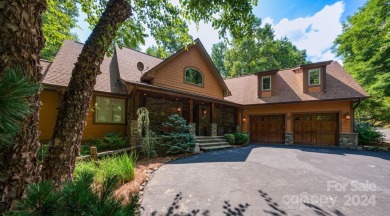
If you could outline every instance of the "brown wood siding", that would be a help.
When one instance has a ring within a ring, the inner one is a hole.
[[[321,90],[321,86],[310,86],[309,88],[308,86],[308,91],[309,93],[316,92],[320,92]]]
[[[340,124],[339,129],[341,133],[352,133],[352,126],[351,121],[353,121],[353,115],[349,120],[344,118],[343,119],[343,114],[349,112],[350,114],[352,113],[349,99],[342,101],[331,101],[313,102],[280,104],[258,105],[244,107],[243,117],[247,119],[251,116],[259,115],[280,114],[286,114],[286,132],[294,132],[292,127],[293,117],[292,119],[293,114],[306,113],[339,113],[339,120]],[[248,132],[249,128],[249,122],[243,122],[243,130]]]
[[[41,104],[40,114],[39,129],[41,132],[40,136],[40,140],[50,140],[54,129],[57,114],[58,110],[57,111],[59,100],[59,94],[55,91],[48,91],[46,90],[41,92],[41,98],[42,106]]]
[[[169,63],[161,68],[155,73],[153,82],[155,86],[160,86],[198,94],[223,99],[223,90],[214,74],[212,72],[201,53],[196,46],[192,46],[185,52],[178,56]],[[184,70],[188,67],[193,67],[197,69],[204,74],[204,86],[198,86],[190,84],[184,82]]]
[[[261,93],[261,97],[269,97],[273,94],[270,93],[272,92],[268,90],[269,91],[262,91]]]
[[[57,113],[57,109],[59,100],[59,96],[56,91],[52,91],[44,90],[41,94],[41,98],[42,104],[40,112],[40,120],[39,127],[41,131],[40,140],[44,142],[48,141],[51,137],[54,129]],[[126,135],[126,124],[97,124],[93,122],[95,116],[93,111],[94,104],[91,100],[90,105],[91,109],[87,117],[87,124],[85,128],[82,140],[84,141],[94,139],[103,138],[106,134],[111,132],[120,133],[124,136]],[[102,96],[107,96],[106,94]]]

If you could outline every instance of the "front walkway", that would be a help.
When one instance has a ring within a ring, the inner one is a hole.
[[[246,147],[206,153],[193,156],[172,162],[157,170],[146,188],[142,204],[142,215],[289,215],[387,215],[390,211],[390,153],[371,152],[352,150],[347,150],[334,147],[304,147],[277,145],[251,145]]]

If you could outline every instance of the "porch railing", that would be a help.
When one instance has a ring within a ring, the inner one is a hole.
[[[223,136],[224,134],[235,133],[236,131],[236,125],[227,124],[225,125],[217,125],[217,135],[219,136]]]

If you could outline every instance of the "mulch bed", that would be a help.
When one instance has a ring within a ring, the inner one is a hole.
[[[141,159],[137,162],[135,170],[135,178],[131,181],[121,186],[115,193],[116,196],[125,198],[125,202],[129,202],[128,201],[129,194],[133,194],[138,193],[139,195],[139,202],[143,201],[142,200],[143,191],[147,183],[150,179],[155,171],[160,167],[168,162],[196,154],[197,153],[189,153],[173,156],[150,158]]]

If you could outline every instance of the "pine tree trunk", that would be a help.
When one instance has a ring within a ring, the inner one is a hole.
[[[96,82],[96,78],[100,71],[100,66],[107,51],[109,46],[112,42],[119,27],[131,14],[131,8],[128,0],[110,0],[102,16],[86,42],[72,72],[72,76],[61,102],[52,138],[49,143],[48,154],[43,164],[41,175],[43,179],[53,179],[57,185],[69,179],[73,179],[73,174],[75,167],[75,161],[76,157],[79,153],[79,148],[84,128],[86,124],[86,119],[89,109],[90,102]]]
[[[0,0],[0,74],[2,74],[6,68],[18,65],[24,68],[25,75],[30,78],[31,83],[39,83],[41,67],[39,66],[40,52],[44,45],[44,38],[41,29],[42,24],[41,15],[46,8],[46,0]],[[21,124],[21,131],[16,137],[15,144],[8,149],[1,149],[0,156],[0,213],[10,209],[16,199],[20,198],[24,193],[27,185],[32,182],[36,182],[39,178],[39,173],[37,159],[37,151],[39,147],[39,134],[38,127],[40,100],[38,91],[37,94],[27,99],[33,108],[33,112],[24,119]]]

